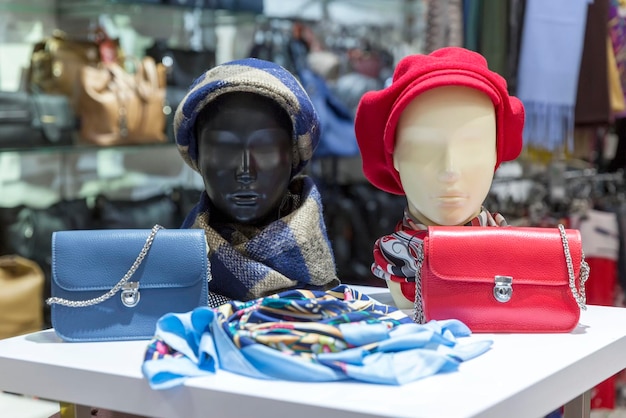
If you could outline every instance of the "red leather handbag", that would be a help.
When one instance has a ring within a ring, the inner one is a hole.
[[[416,320],[423,314],[423,320],[460,319],[474,332],[513,333],[569,332],[577,326],[581,309],[585,309],[585,297],[584,286],[589,270],[583,256],[580,231],[560,228],[438,226],[430,228],[424,243],[423,265],[421,271],[421,288],[422,304],[416,299]]]

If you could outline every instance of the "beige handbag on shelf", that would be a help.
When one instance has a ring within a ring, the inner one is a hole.
[[[79,107],[80,127],[80,142],[104,146],[150,143],[166,141],[165,128],[166,116],[163,111],[165,100],[166,73],[162,64],[158,64],[150,56],[135,62],[135,70],[132,74],[116,63],[103,64],[96,68],[83,66],[80,77]]]
[[[43,297],[44,273],[36,262],[17,255],[0,256],[0,339],[11,337],[41,330],[43,326]]]

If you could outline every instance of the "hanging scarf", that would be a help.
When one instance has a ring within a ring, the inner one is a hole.
[[[589,5],[587,17],[579,75],[575,108],[575,123],[577,127],[585,126],[598,127],[609,125],[611,116],[609,91],[607,41],[607,17],[609,13],[609,0],[598,0]]]
[[[426,34],[424,48],[424,52],[428,54],[438,49],[448,46],[463,46],[463,5],[461,0],[430,0],[427,5],[426,24]]]
[[[482,16],[479,28],[480,46],[478,50],[487,60],[489,64],[489,69],[498,73],[508,80],[507,65],[507,53],[509,29],[508,15],[510,6],[509,1],[495,0],[482,0]]]
[[[517,94],[524,104],[526,115],[524,134],[524,144],[537,146],[550,151],[556,151],[568,147],[573,150],[574,112],[585,31],[588,4],[593,0],[528,0],[526,6],[518,72],[518,87]]]
[[[203,192],[200,202],[189,214],[182,227],[204,228],[209,248],[209,259],[211,266],[212,280],[209,285],[211,296],[210,306],[217,306],[229,299],[250,300],[291,288],[326,289],[338,285],[333,253],[327,235],[322,212],[321,197],[312,180],[304,175],[292,179],[286,200],[281,207],[280,218],[268,225],[261,228],[249,225],[226,222],[214,222],[211,218],[211,205],[207,195]]]
[[[409,300],[414,301],[416,294],[416,283],[419,284],[420,274],[418,263],[419,255],[422,251],[423,241],[429,227],[421,223],[409,213],[408,208],[404,212],[404,217],[397,225],[394,233],[379,238],[375,243],[373,252],[374,256],[374,262],[372,266],[372,272],[377,278],[399,282],[403,295]],[[481,212],[464,226],[484,226],[497,227],[508,226],[503,216],[497,213],[491,214],[483,207]]]
[[[398,385],[439,373],[457,370],[460,363],[480,355],[488,350],[492,343],[489,339],[459,344],[456,337],[468,337],[471,333],[467,326],[458,320],[432,321],[424,325],[414,324],[408,316],[394,307],[378,303],[348,286],[342,285],[327,291],[292,290],[247,302],[233,301],[214,309],[202,307],[188,313],[164,315],[157,323],[155,339],[148,346],[141,370],[153,389],[165,389],[180,385],[189,377],[214,374],[217,368],[254,378],[317,382],[353,379],[359,381]]]
[[[609,19],[608,24],[611,43],[615,57],[621,85],[622,94],[626,95],[626,6],[622,0],[611,0],[609,7]],[[613,116],[620,118],[626,116],[626,111],[618,112]]]

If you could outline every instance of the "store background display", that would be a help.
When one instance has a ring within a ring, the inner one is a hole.
[[[32,46],[58,29],[83,40],[98,26],[103,27],[128,55],[140,57],[157,41],[165,41],[168,48],[186,51],[214,51],[216,64],[250,55],[256,42],[261,42],[281,66],[287,58],[283,48],[296,20],[311,27],[315,37],[307,39],[309,69],[323,75],[330,92],[353,112],[362,93],[387,85],[395,63],[408,54],[428,51],[460,40],[470,49],[478,50],[507,79],[511,93],[515,94],[525,4],[530,0],[508,0],[508,8],[500,7],[504,1],[372,0],[265,0],[263,13],[176,7],[171,2],[146,2],[83,0],[6,0],[0,4],[0,91],[24,90],[24,69],[28,67]],[[5,246],[16,240],[45,248],[46,236],[55,228],[122,225],[138,225],[141,220],[154,217],[169,220],[177,226],[203,186],[200,177],[181,162],[172,142],[154,145],[125,147],[53,147],[0,150],[0,208],[21,228],[21,235],[10,234],[12,241],[0,241]],[[615,125],[604,121],[575,127],[573,148],[556,164],[553,153],[527,148],[516,162],[504,164],[496,173],[486,203],[490,210],[503,213],[512,225],[552,226],[564,219],[590,221],[589,209],[621,214],[608,224],[621,226],[624,212],[622,145],[626,144],[620,118]],[[315,178],[324,200],[326,223],[342,281],[363,284],[380,284],[370,275],[372,241],[392,229],[404,209],[404,199],[372,188],[363,177],[359,155],[350,157],[329,156],[315,159],[307,170]],[[596,283],[605,283],[597,300],[622,305],[624,295],[616,280],[596,279]],[[614,51],[621,48],[619,29],[625,26],[624,19],[612,18],[610,28]],[[183,98],[169,87],[170,110]],[[80,206],[69,221],[63,205]],[[44,267],[49,255],[45,251],[36,253]],[[618,0],[606,0],[614,17]],[[585,40],[585,47],[599,51],[598,43]],[[452,9],[440,14],[437,7],[444,3]],[[583,51],[582,67],[590,63],[587,51]],[[462,30],[462,37],[452,36],[447,29]],[[618,233],[620,261],[625,248]],[[588,16],[602,19],[602,14],[590,11]],[[623,270],[618,260],[610,260],[611,265]],[[35,222],[36,213],[49,220]],[[507,46],[506,52],[499,48],[501,38]],[[590,8],[604,2],[595,0]],[[612,232],[601,239],[613,238]],[[463,27],[457,24],[464,17]],[[625,65],[618,60],[618,69]]]

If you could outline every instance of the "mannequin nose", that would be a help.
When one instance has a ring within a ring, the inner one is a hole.
[[[438,176],[439,181],[447,183],[450,183],[458,181],[460,177],[460,174],[457,168],[454,155],[447,149],[443,158],[441,169]]]
[[[248,184],[253,182],[256,178],[256,171],[248,149],[244,149],[242,153],[240,163],[236,171],[236,180],[243,184]]]

